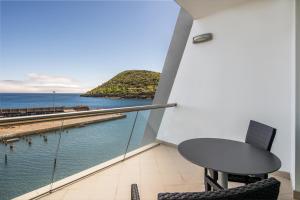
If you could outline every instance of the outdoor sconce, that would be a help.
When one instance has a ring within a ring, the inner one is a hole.
[[[211,33],[207,33],[205,34],[198,35],[194,37],[193,38],[193,42],[194,44],[201,43],[209,41],[213,39],[213,34]]]

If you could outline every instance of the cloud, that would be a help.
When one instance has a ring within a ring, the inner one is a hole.
[[[71,78],[60,76],[54,76],[38,74],[34,73],[30,73],[29,75],[28,73],[26,79],[22,80],[0,80],[0,92],[18,92],[22,93],[35,92],[40,92],[40,93],[44,92],[46,93],[54,91],[58,92],[73,93],[81,93],[87,91],[87,89],[80,86],[80,82]]]

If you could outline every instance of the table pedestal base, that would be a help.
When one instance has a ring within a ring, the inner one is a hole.
[[[228,189],[228,174],[223,172],[219,172],[220,176],[220,184],[224,189]]]
[[[220,172],[218,175],[218,172],[210,169],[205,168],[204,177],[205,191],[217,190],[221,190],[229,188],[228,187],[228,174],[226,173]],[[220,183],[218,183],[219,175],[220,173]]]

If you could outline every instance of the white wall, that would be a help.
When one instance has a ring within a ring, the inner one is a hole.
[[[295,22],[296,20],[295,29],[296,30],[295,37],[296,40],[295,45],[296,51],[295,55],[296,75],[296,107],[296,114],[296,118],[295,125],[296,131],[295,136],[296,140],[294,149],[294,153],[295,163],[294,161],[295,167],[294,166],[295,174],[295,190],[299,192],[300,192],[300,1],[296,0],[295,1],[296,5]]]
[[[292,47],[292,22],[291,17],[292,1],[286,0],[252,0],[247,3],[194,21],[190,36],[170,95],[169,102],[176,102],[180,105],[174,109],[167,109],[158,134],[158,139],[177,144],[184,140],[192,138],[210,137],[227,138],[237,140],[244,140],[249,120],[253,119],[265,123],[278,129],[272,151],[279,156],[282,162],[282,170],[290,172],[291,164],[291,157],[292,109],[292,63],[291,59]],[[212,31],[215,40],[202,44],[192,44],[192,36]]]
[[[292,100],[293,100],[291,105],[294,117],[292,119],[292,127],[294,127],[294,131],[292,131],[291,138],[291,157],[292,155],[291,164],[291,172],[290,170],[291,177],[291,181],[293,185],[293,188],[295,191],[296,187],[296,182],[295,180],[296,176],[295,165],[296,167],[296,0],[292,0],[293,8],[291,13],[292,17],[292,49],[293,51],[291,55],[292,57],[292,74],[295,74],[293,77],[292,75],[292,80],[294,83],[292,86],[293,93],[292,94]]]

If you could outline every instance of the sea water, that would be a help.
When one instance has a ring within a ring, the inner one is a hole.
[[[104,108],[108,108],[130,106],[135,106],[140,105],[151,104],[153,100],[147,99],[113,99],[109,98],[89,97],[81,97],[80,94],[72,94],[50,93],[41,93],[43,94],[35,93],[26,93],[22,94],[18,93],[0,93],[0,108],[24,108],[41,107],[64,106],[69,106],[88,105],[91,109]]]
[[[93,124],[87,125],[83,127],[71,128],[67,129],[63,128],[59,131],[53,131],[23,138],[13,144],[13,149],[8,145],[0,144],[0,200],[7,200],[31,191],[99,164],[121,155],[128,151],[138,148],[141,144],[149,113],[148,111],[126,113],[126,118]],[[55,94],[54,98],[52,94],[0,94],[1,103],[0,101],[1,108],[41,107],[52,106],[54,101],[55,106],[67,106],[86,105],[92,108],[106,108],[130,106],[152,104],[151,100],[126,99],[114,99],[102,98],[82,97],[78,94]],[[54,161],[56,158],[56,167],[54,171]],[[7,156],[7,164],[5,161],[5,153]],[[31,139],[31,146],[27,141]],[[134,123],[136,117],[134,129],[132,130]],[[47,142],[43,139],[47,136]]]

